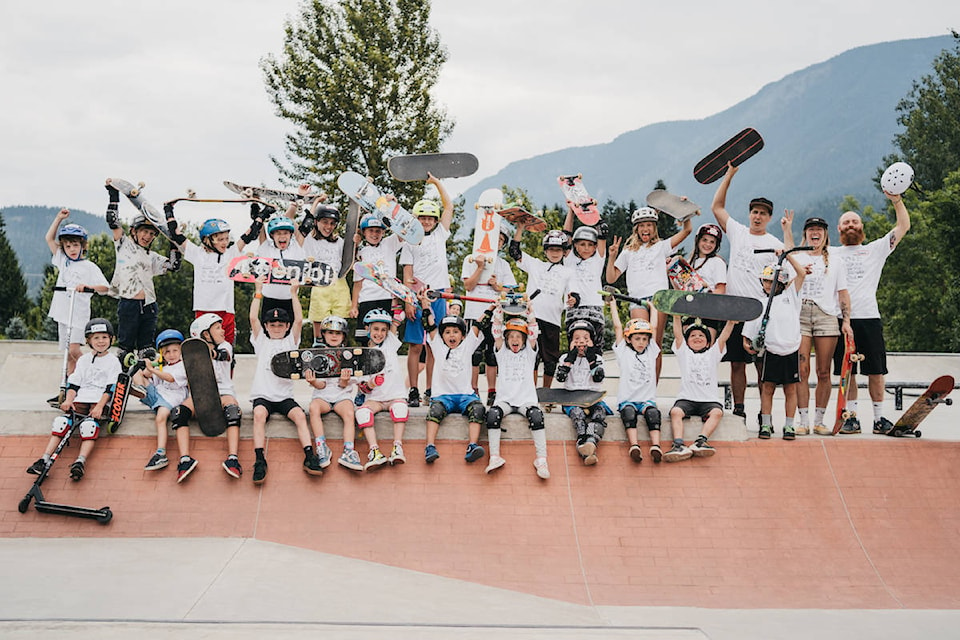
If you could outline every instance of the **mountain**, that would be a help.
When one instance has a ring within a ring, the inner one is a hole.
[[[717,183],[702,186],[693,179],[692,168],[703,157],[745,127],[754,127],[764,136],[765,148],[742,166],[728,193],[727,209],[739,220],[745,221],[748,201],[759,194],[771,199],[777,209],[794,208],[798,220],[817,214],[834,224],[841,213],[837,208],[844,195],[854,195],[864,204],[882,205],[883,197],[873,183],[885,156],[894,151],[893,137],[900,129],[895,108],[909,92],[914,81],[932,72],[932,61],[943,49],[952,47],[952,37],[946,36],[883,43],[856,48],[766,85],[756,94],[726,110],[701,120],[656,123],[621,135],[609,143],[565,149],[514,162],[465,192],[467,229],[472,228],[473,203],[483,189],[505,185],[525,188],[537,206],[563,202],[556,176],[583,173],[586,186],[598,201],[641,202],[660,178],[673,193],[682,194],[703,206],[706,219],[712,219],[709,209]],[[771,224],[771,231],[780,236],[779,224]]]

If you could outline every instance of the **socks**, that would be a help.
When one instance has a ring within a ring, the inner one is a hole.
[[[772,425],[773,423],[772,418],[772,414],[762,414],[761,417],[761,424],[764,425]]]
[[[879,421],[883,416],[883,402],[872,402],[873,408],[874,422]]]
[[[808,417],[809,412],[808,408],[798,408],[798,417],[797,421],[799,425],[805,426],[809,426]]]
[[[827,408],[816,407],[815,414],[815,425],[824,425],[824,417],[826,413]]]

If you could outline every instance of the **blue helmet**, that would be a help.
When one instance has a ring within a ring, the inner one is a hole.
[[[77,224],[69,223],[62,226],[58,229],[57,236],[58,241],[64,237],[77,237],[83,240],[88,240],[88,234],[85,228]]]
[[[184,341],[184,337],[182,333],[175,329],[166,329],[158,334],[155,341],[156,348],[159,350],[168,345],[173,344],[179,344]]]
[[[382,322],[391,325],[392,323],[392,315],[384,309],[380,308],[374,308],[365,314],[363,321],[364,326],[377,322]]]
[[[295,231],[295,226],[292,220],[285,216],[279,215],[275,215],[268,220],[267,225],[267,233],[270,237],[275,232],[281,230],[286,230],[292,233]]]
[[[212,235],[223,232],[229,232],[231,229],[229,224],[225,221],[221,219],[207,219],[200,228],[199,235],[201,241]]]
[[[379,216],[375,214],[365,214],[359,224],[359,229],[362,230],[369,228],[380,228],[384,230],[385,226]]]

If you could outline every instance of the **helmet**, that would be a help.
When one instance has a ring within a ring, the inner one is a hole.
[[[596,338],[594,325],[590,322],[584,319],[580,319],[572,322],[567,326],[567,331],[568,339],[572,337],[573,333],[578,330],[587,330],[592,340]]]
[[[100,317],[90,319],[86,324],[84,331],[84,337],[89,338],[92,334],[99,333],[108,333],[111,337],[115,336],[112,324],[107,319]]]
[[[385,229],[383,222],[379,216],[375,214],[365,214],[359,224],[359,229],[362,230],[369,228],[378,228]]]
[[[363,321],[364,326],[377,322],[382,322],[391,325],[392,323],[392,317],[390,313],[383,309],[379,308],[374,308],[365,314]]]
[[[635,225],[641,222],[650,221],[657,223],[659,216],[657,211],[649,207],[640,207],[631,214],[631,225]]]
[[[545,235],[542,242],[544,249],[552,247],[558,247],[565,250],[570,248],[568,237],[566,233],[560,230],[550,230]]]
[[[414,205],[412,213],[415,217],[424,216],[439,218],[441,214],[441,209],[438,203],[433,200],[424,199],[419,201]]]
[[[295,231],[295,225],[291,219],[282,215],[274,215],[267,221],[267,232],[268,236],[272,236],[273,233],[277,231],[284,230],[288,231],[292,233]]]
[[[722,239],[722,230],[717,224],[708,223],[700,226],[697,231],[696,238],[698,240],[705,235],[709,235],[715,238],[718,246]]]
[[[158,334],[155,341],[155,345],[158,350],[170,344],[179,344],[184,341],[184,337],[182,333],[175,329],[166,329]]]
[[[317,207],[314,213],[314,217],[318,220],[323,219],[331,219],[338,223],[340,219],[340,213],[338,209],[332,206],[322,205]]]
[[[511,318],[506,321],[503,330],[505,334],[508,331],[519,331],[526,335],[529,335],[529,329],[527,323],[523,320],[519,318]]]
[[[691,333],[696,330],[701,331],[706,336],[708,344],[712,342],[712,338],[710,330],[701,322],[697,320],[684,329],[683,334],[684,339],[688,340]]]
[[[193,321],[190,326],[189,331],[192,338],[202,338],[203,332],[209,330],[216,322],[222,322],[222,318],[218,315],[214,313],[205,313]]]
[[[644,334],[653,335],[653,331],[651,325],[647,321],[640,318],[633,318],[627,322],[624,328],[624,336],[629,337],[635,334]]]
[[[776,270],[772,265],[766,265],[763,269],[760,275],[760,281],[773,281]],[[786,283],[787,274],[783,271],[780,271],[778,278],[779,283],[784,284]]]
[[[65,237],[75,237],[79,238],[83,241],[87,240],[88,234],[85,228],[77,224],[69,223],[60,227],[57,233],[57,239],[58,241]]]
[[[337,331],[346,334],[348,329],[348,323],[344,318],[331,315],[323,319],[320,325],[321,332],[330,331]]]
[[[275,307],[268,310],[264,317],[264,322],[275,322],[290,323],[291,321],[288,313],[284,308]]]
[[[208,219],[202,225],[199,232],[199,236],[201,241],[212,235],[223,232],[229,232],[231,229],[229,224],[225,221],[221,219]]]
[[[595,228],[588,226],[581,226],[574,231],[572,239],[574,243],[581,240],[585,240],[596,244],[598,241],[598,234]]]
[[[130,226],[130,230],[132,231],[142,227],[148,227],[152,228],[156,230],[157,228],[146,216],[140,213],[135,215],[131,222]]]
[[[438,330],[442,333],[445,327],[451,326],[459,329],[462,335],[466,336],[467,330],[466,323],[461,317],[448,315],[441,320],[438,326]]]

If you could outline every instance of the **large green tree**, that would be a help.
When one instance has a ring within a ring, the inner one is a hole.
[[[320,185],[329,193],[335,193],[335,179],[343,170],[354,170],[373,178],[380,185],[390,184],[393,191],[407,199],[419,198],[422,184],[390,182],[385,163],[393,155],[435,152],[453,129],[444,108],[430,95],[447,55],[429,21],[431,3],[427,0],[305,0],[297,17],[286,22],[284,50],[278,55],[268,55],[260,62],[267,90],[279,116],[289,121],[294,130],[287,134],[285,159],[272,158],[286,180]]]
[[[11,318],[18,317],[25,318],[30,310],[31,304],[27,296],[27,285],[22,273],[19,261],[6,236],[2,213],[0,213],[0,333],[6,327]]]

